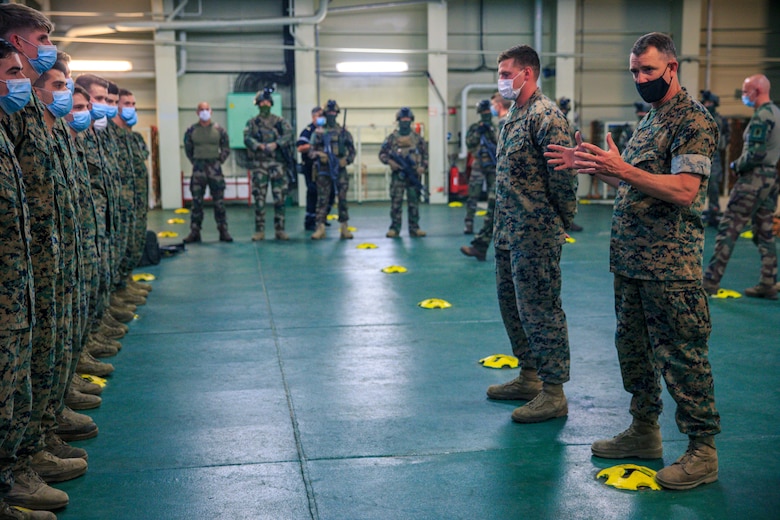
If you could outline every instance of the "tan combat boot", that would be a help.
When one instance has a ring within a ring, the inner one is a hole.
[[[340,238],[343,239],[350,239],[354,238],[353,234],[349,231],[347,222],[342,222],[340,226]]]
[[[660,432],[660,427],[656,421],[646,422],[634,418],[629,428],[611,439],[593,441],[591,448],[593,455],[604,458],[613,459],[633,458],[650,459],[662,458],[663,453],[662,440]]]
[[[424,237],[428,234],[426,232],[418,228],[418,229],[412,231],[411,229],[408,234],[412,237]]]
[[[512,414],[512,421],[520,423],[534,423],[568,415],[568,407],[562,384],[553,384],[543,383],[542,391],[532,400],[522,406],[515,409]]]
[[[386,237],[389,238],[397,238],[399,237],[399,233],[395,230],[394,229],[390,229],[386,234]]]
[[[662,486],[669,489],[682,490],[690,489],[700,485],[714,482],[718,480],[718,458],[714,438],[710,435],[700,437],[691,437],[687,451],[671,465],[662,469],[656,473],[656,481]]]
[[[275,239],[277,240],[281,240],[285,241],[289,240],[289,236],[283,229],[279,229],[275,231]]]
[[[488,386],[487,393],[488,398],[499,400],[526,400],[530,401],[536,397],[542,389],[542,381],[539,379],[535,369],[527,369],[523,368],[518,377],[512,380],[502,384]]]
[[[264,231],[260,230],[261,231],[257,231],[252,235],[251,240],[254,241],[260,241],[264,240],[265,236]]]
[[[314,240],[320,240],[326,237],[326,231],[325,226],[323,223],[318,223],[315,232],[311,235],[311,239]]]

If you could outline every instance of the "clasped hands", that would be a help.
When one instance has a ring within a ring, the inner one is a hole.
[[[626,164],[622,159],[619,150],[615,144],[611,134],[607,133],[607,141],[608,149],[606,150],[589,143],[583,142],[581,134],[578,130],[575,135],[576,146],[571,148],[559,145],[548,145],[548,151],[544,152],[548,165],[554,166],[556,171],[568,169],[574,169],[579,174],[598,174],[610,177],[620,177],[620,173]]]

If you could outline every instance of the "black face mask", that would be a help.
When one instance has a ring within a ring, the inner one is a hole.
[[[670,83],[666,82],[664,78],[665,73],[668,67],[668,64],[659,78],[642,83],[636,83],[635,85],[639,94],[646,103],[653,103],[659,101],[666,95],[670,87]]]
[[[411,121],[399,121],[399,133],[402,135],[409,135],[411,132]]]

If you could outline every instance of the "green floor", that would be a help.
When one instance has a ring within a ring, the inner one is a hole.
[[[509,414],[518,403],[487,401],[485,387],[514,377],[514,371],[486,369],[477,363],[482,356],[510,352],[496,302],[492,255],[483,263],[461,256],[463,209],[426,205],[421,211],[425,239],[387,239],[388,204],[351,205],[355,239],[341,242],[333,225],[326,240],[314,243],[303,230],[301,208],[288,209],[289,242],[249,242],[254,217],[246,205],[227,208],[235,244],[218,243],[209,207],[202,244],[189,246],[186,252],[140,271],[155,274],[154,290],[125,337],[100,408],[90,413],[101,429],[97,438],[77,444],[89,450],[89,472],[83,477],[57,486],[69,493],[71,505],[57,514],[60,519],[597,519],[755,519],[780,517],[780,463],[778,302],[747,299],[712,300],[711,355],[723,432],[719,437],[720,481],[688,492],[619,491],[596,480],[596,472],[617,462],[590,457],[590,442],[620,432],[630,422],[613,344],[612,284],[607,262],[611,206],[581,205],[577,221],[586,228],[563,251],[563,302],[568,318],[572,357],[568,418],[535,425],[513,425]],[[741,240],[722,285],[741,291],[757,281],[758,253],[749,241]],[[673,401],[665,394],[667,411],[662,417],[665,461],[636,462],[658,469],[684,452],[687,440],[675,427]],[[167,224],[173,211],[157,211],[150,214],[150,228],[187,234],[187,225]],[[453,304],[450,309],[424,310],[416,304],[426,298],[441,298]],[[384,274],[381,269],[394,264],[408,268],[405,274]],[[705,257],[712,250],[714,231],[708,230]],[[362,243],[374,243],[377,249],[359,249]]]

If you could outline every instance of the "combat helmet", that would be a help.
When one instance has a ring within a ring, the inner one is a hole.
[[[478,114],[482,114],[483,112],[490,111],[491,105],[490,100],[482,100],[477,103],[476,107],[476,111]]]
[[[276,90],[272,87],[265,87],[262,92],[258,92],[254,100],[254,104],[259,106],[260,102],[264,100],[268,100],[273,107],[273,102],[272,93]]]
[[[326,113],[330,112],[334,112],[338,114],[340,112],[340,108],[336,101],[331,99],[332,100],[328,100],[324,108],[324,112]]]
[[[396,114],[396,120],[398,121],[402,118],[403,118],[409,117],[413,122],[415,118],[412,111],[409,107],[401,107]]]

